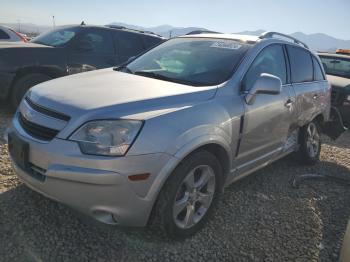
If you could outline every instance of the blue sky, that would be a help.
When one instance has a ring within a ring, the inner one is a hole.
[[[60,0],[54,1],[46,0],[0,0],[0,22],[15,22],[19,20],[23,23],[32,23],[46,25],[52,25],[52,15],[55,15],[57,25],[77,23],[83,20],[90,24],[105,24],[115,21],[144,26],[155,26],[165,24],[176,26],[197,26],[229,33],[247,30],[255,30],[259,29],[272,30],[288,33],[299,31],[306,33],[325,33],[338,38],[350,40],[349,14],[350,8],[350,0],[242,0],[235,1],[231,0],[175,0],[171,1],[159,0],[150,0],[144,1],[138,0],[89,0]]]

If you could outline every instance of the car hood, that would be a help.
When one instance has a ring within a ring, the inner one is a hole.
[[[327,79],[333,87],[342,88],[346,87],[346,86],[350,85],[350,79],[342,77],[330,75],[327,75]]]
[[[136,118],[146,118],[150,116],[164,111],[191,105],[195,102],[207,100],[214,97],[217,87],[196,87],[169,82],[115,71],[110,68],[65,77],[42,83],[32,88],[28,94],[29,98],[36,104],[49,109],[65,114],[73,118],[83,117],[96,119],[110,117],[124,117],[133,115]],[[146,114],[146,112],[153,112],[153,114]]]

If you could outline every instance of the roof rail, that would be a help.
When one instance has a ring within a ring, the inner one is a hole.
[[[162,36],[153,32],[149,31],[145,31],[136,29],[128,28],[123,26],[115,25],[104,25],[107,27],[115,29],[126,30],[137,32],[145,34],[150,34],[155,36],[162,37]]]
[[[106,25],[106,27],[117,29],[126,29],[126,27],[117,25]]]
[[[309,48],[306,44],[299,40],[291,36],[277,32],[269,31],[262,33],[259,37],[260,39],[273,38],[275,35],[290,39],[291,40],[295,43],[301,45],[306,48],[309,49]]]
[[[213,31],[207,30],[196,30],[192,31],[186,34],[187,35],[202,34],[208,34],[206,33],[210,34],[208,33],[215,34],[220,34],[220,32]]]

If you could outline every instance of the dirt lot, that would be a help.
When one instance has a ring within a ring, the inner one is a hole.
[[[350,132],[346,133],[336,142],[325,141],[322,151],[320,163],[312,167],[300,166],[290,157],[280,161],[229,187],[225,192],[215,216],[203,230],[192,238],[184,241],[170,241],[146,230],[136,229],[124,229],[93,224],[82,219],[67,207],[49,200],[29,189],[18,181],[11,168],[7,154],[7,146],[3,137],[11,115],[6,107],[0,104],[0,261],[211,261],[215,260],[222,261],[338,261],[338,254],[347,221],[350,215],[350,188],[348,184],[335,182],[331,180],[316,180],[304,182],[298,190],[291,187],[293,177],[307,173],[327,174],[350,177]]]

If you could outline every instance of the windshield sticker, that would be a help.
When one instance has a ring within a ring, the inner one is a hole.
[[[231,41],[219,41],[214,43],[209,47],[219,48],[230,49],[234,49],[234,50],[238,49],[243,46],[239,44]]]

